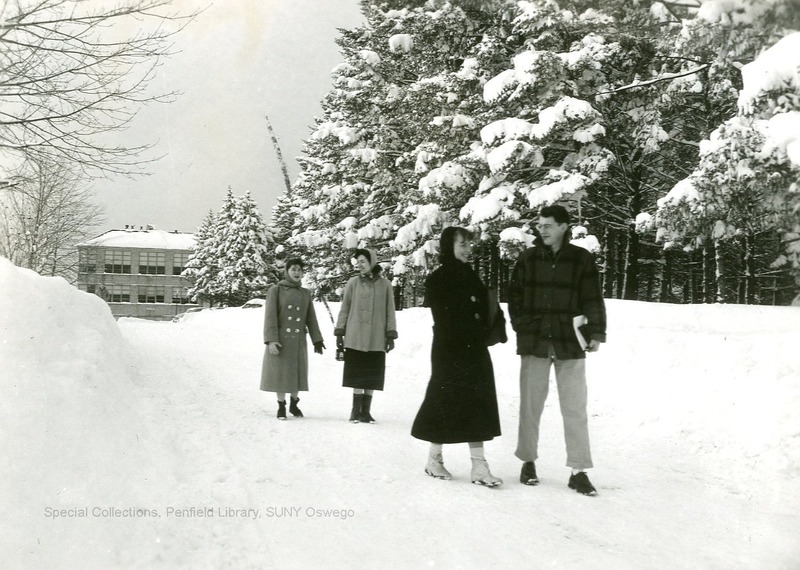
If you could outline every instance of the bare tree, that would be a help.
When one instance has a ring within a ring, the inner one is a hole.
[[[0,193],[0,255],[6,257],[18,266],[28,268],[44,275],[58,275],[74,282],[77,262],[75,245],[102,222],[102,210],[95,202],[92,193],[74,173],[56,164],[39,160],[29,160],[22,171],[12,178],[13,182]]]
[[[24,159],[31,157],[50,162],[65,162],[93,175],[132,174],[140,171],[146,160],[139,154],[149,146],[120,146],[103,140],[105,134],[123,129],[128,125],[141,105],[151,102],[171,100],[175,93],[152,94],[146,88],[162,59],[170,54],[172,39],[197,13],[182,16],[168,11],[170,0],[120,0],[114,3],[95,0],[0,0],[0,153]]]

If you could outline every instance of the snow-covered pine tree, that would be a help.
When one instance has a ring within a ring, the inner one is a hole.
[[[296,217],[290,241],[307,247],[318,271],[314,276],[321,290],[334,291],[350,271],[349,254],[356,245],[379,247],[396,275],[424,273],[435,251],[435,235],[444,224],[459,223],[478,229],[492,263],[498,250],[510,258],[532,240],[530,221],[540,205],[582,195],[582,213],[594,233],[602,236],[607,228],[617,229],[623,238],[614,250],[623,261],[617,294],[636,298],[639,268],[634,223],[639,213],[654,211],[656,198],[696,161],[697,143],[709,132],[715,116],[723,115],[735,94],[728,62],[717,69],[713,41],[704,53],[684,26],[696,16],[691,9],[673,2],[638,3],[610,0],[600,8],[592,0],[511,2],[365,2],[366,26],[343,33],[340,43],[346,61],[334,70],[335,87],[323,103],[324,114],[307,144],[302,173],[280,211]],[[739,32],[729,36],[739,46],[750,45]],[[708,0],[718,8],[733,4]],[[738,53],[729,47],[723,53]]]
[[[642,83],[652,95],[645,109],[658,112],[664,133],[657,152],[650,154],[639,169],[628,167],[627,172],[642,173],[647,198],[639,204],[642,213],[632,212],[640,222],[639,229],[649,228],[648,220],[657,208],[653,195],[662,196],[680,181],[688,176],[697,164],[700,141],[709,138],[712,130],[735,112],[737,92],[741,82],[739,68],[784,33],[780,27],[790,22],[790,1],[751,2],[747,0],[728,2],[712,0],[703,3],[699,9],[681,13],[675,3],[654,3],[650,12],[661,22],[662,32],[654,59],[664,61],[663,67]],[[675,296],[669,283],[678,272],[682,274],[680,287],[684,300],[717,301],[720,297],[717,275],[730,272],[741,260],[731,259],[738,248],[707,239],[697,248],[695,243],[684,252],[677,247],[664,251],[659,264],[649,264],[660,272],[660,300]],[[753,241],[762,249],[775,239],[766,234]],[[655,231],[639,232],[648,245],[655,244]],[[653,250],[649,247],[641,256],[649,261]],[[738,262],[717,265],[717,261],[732,260]],[[747,264],[752,262],[763,253],[751,256]],[[633,86],[630,91],[644,91],[641,87]]]
[[[460,209],[473,193],[479,177],[471,172],[469,159],[459,164],[452,161],[469,152],[470,147],[477,139],[484,105],[480,97],[480,77],[464,70],[465,55],[476,49],[502,18],[502,11],[490,3],[483,6],[469,5],[466,10],[449,2],[429,2],[420,8],[399,10],[385,10],[376,26],[381,33],[380,49],[388,70],[386,95],[381,107],[387,117],[378,133],[385,160],[381,176],[374,184],[374,192],[368,199],[359,236],[375,236],[389,241],[394,273],[401,280],[418,281],[428,269],[435,252],[435,236],[444,224],[458,222]]]
[[[190,280],[192,284],[188,291],[188,296],[192,301],[203,304],[213,304],[213,300],[209,295],[208,287],[220,269],[213,254],[213,238],[216,225],[216,218],[213,212],[209,211],[201,224],[195,232],[196,243],[183,271],[181,276]]]
[[[249,193],[236,198],[229,187],[220,211],[216,216],[208,215],[197,233],[197,249],[188,264],[184,274],[195,282],[189,293],[192,297],[212,305],[237,306],[254,297],[263,297],[271,283],[276,281],[277,273],[272,262],[274,249],[274,241],[264,224],[262,217]]]
[[[383,80],[373,67],[378,63],[377,55],[369,49],[370,30],[367,26],[344,31],[337,41],[345,60],[332,71],[334,86],[322,102],[323,112],[305,145],[300,161],[301,171],[286,199],[279,204],[272,219],[283,218],[286,226],[291,225],[290,234],[283,245],[294,250],[304,250],[313,269],[308,275],[319,297],[336,291],[350,273],[349,252],[355,245],[351,230],[375,172],[375,152],[372,142],[377,121],[370,95]]]
[[[775,260],[773,267],[788,265],[792,268],[798,286],[800,282],[800,82],[796,69],[800,68],[800,32],[795,32],[783,38],[742,69],[743,85],[738,97],[739,113],[722,124],[701,144],[699,165],[689,176],[680,182],[660,201],[655,223],[666,246],[676,242],[687,247],[697,247],[708,241],[714,243],[718,251],[721,244],[733,240],[745,240],[745,292],[741,301],[759,302],[755,280],[755,237],[762,230],[778,230],[784,233],[785,254]],[[719,301],[725,301],[724,288],[721,284]],[[718,267],[718,279],[725,279],[725,273]]]
[[[451,156],[462,154],[477,133],[471,121],[462,122],[455,112],[460,98],[437,77],[443,72],[457,72],[464,50],[481,39],[481,34],[462,10],[444,2],[427,2],[425,7],[393,9],[397,2],[366,6],[367,26],[344,32],[338,42],[346,61],[334,70],[334,88],[323,101],[323,114],[305,147],[301,173],[281,211],[297,211],[298,217],[290,241],[307,247],[316,270],[313,275],[319,290],[335,291],[351,271],[349,260],[353,247],[368,246],[379,249],[384,260],[396,253],[388,245],[408,216],[406,208],[420,205],[419,179],[425,175],[427,160],[437,167],[441,160],[433,149],[452,147]],[[448,129],[442,129],[438,120],[448,122]],[[472,134],[464,137],[460,132],[471,129]]]
[[[269,266],[271,238],[255,203],[248,192],[240,197],[234,197],[229,189],[222,209],[217,217],[214,240],[216,249],[216,257],[220,270],[208,286],[213,295],[222,305],[233,306],[240,305],[253,297],[264,297],[270,284],[275,282],[275,274]]]
[[[619,43],[607,41],[603,34],[615,30],[613,19],[595,9],[568,10],[553,2],[518,2],[506,26],[501,26],[496,37],[488,37],[467,60],[472,72],[482,78],[481,93],[485,109],[480,118],[480,143],[456,162],[473,160],[482,165],[481,176],[461,211],[461,218],[479,227],[485,240],[498,242],[500,254],[511,263],[518,252],[533,241],[532,223],[540,206],[560,201],[577,200],[608,170],[611,154],[601,143],[605,130],[603,118],[592,103],[596,92],[610,82],[606,72],[624,59]]]

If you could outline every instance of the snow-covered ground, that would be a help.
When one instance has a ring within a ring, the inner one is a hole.
[[[503,435],[486,446],[492,472],[506,480],[499,490],[470,485],[467,445],[445,446],[445,463],[454,475],[453,481],[434,480],[423,473],[427,444],[408,435],[429,375],[430,317],[425,309],[398,312],[400,339],[388,358],[387,389],[374,397],[375,425],[349,424],[350,392],[341,386],[341,364],[333,359],[332,325],[322,304],[316,307],[330,348],[323,357],[311,354],[310,392],[300,395],[305,418],[277,422],[273,395],[258,391],[262,353],[260,309],[234,309],[197,312],[178,323],[125,319],[116,324],[101,299],[75,290],[60,279],[39,277],[0,258],[0,470],[0,557],[5,568],[425,568],[518,568],[711,569],[798,568],[800,488],[800,308],[681,306],[609,301],[609,341],[589,362],[591,432],[596,468],[589,473],[600,494],[592,499],[570,491],[555,389],[544,413],[538,488],[517,483],[520,463],[515,457],[518,381],[513,342],[493,348]]]

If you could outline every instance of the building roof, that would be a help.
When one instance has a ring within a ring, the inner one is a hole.
[[[80,247],[105,247],[128,248],[181,250],[190,250],[194,248],[196,241],[194,234],[190,233],[169,232],[148,227],[148,229],[135,229],[132,227],[121,230],[111,230],[79,244]]]

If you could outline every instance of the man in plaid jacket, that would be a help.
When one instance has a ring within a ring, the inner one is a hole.
[[[569,243],[569,214],[563,206],[553,205],[541,209],[537,227],[541,239],[537,244],[521,253],[515,265],[509,291],[510,320],[517,337],[517,352],[521,357],[520,386],[521,391],[519,432],[516,456],[523,461],[520,481],[528,486],[540,483],[534,466],[537,458],[540,419],[548,393],[550,368],[555,368],[567,450],[567,466],[573,469],[567,486],[585,495],[595,495],[596,491],[585,473],[592,465],[588,431],[585,352],[595,352],[606,339],[606,313],[596,265],[592,253]],[[582,349],[572,319],[580,316],[586,317],[587,324],[581,328],[587,347]]]

